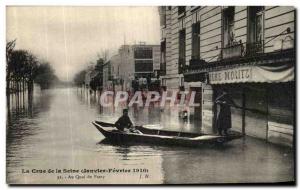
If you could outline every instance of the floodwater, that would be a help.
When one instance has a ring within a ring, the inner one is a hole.
[[[91,121],[96,119],[114,122],[121,114],[121,109],[102,108],[97,104],[97,100],[86,92],[73,88],[36,91],[33,100],[33,105],[28,105],[24,100],[24,106],[15,107],[13,102],[7,125],[7,183],[12,184],[180,184],[191,183],[195,184],[210,183],[232,183],[277,182],[294,181],[294,153],[292,149],[269,144],[264,141],[248,137],[233,141],[223,146],[213,146],[196,148],[138,145],[125,146],[115,145],[105,142],[103,136],[92,126]],[[148,124],[154,127],[164,127],[170,129],[184,131],[198,131],[202,130],[199,122],[192,122],[182,123],[173,107],[162,110],[155,108],[144,109],[130,108],[130,115],[135,124]]]

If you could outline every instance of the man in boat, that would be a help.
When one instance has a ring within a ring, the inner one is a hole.
[[[141,132],[140,131],[135,129],[128,115],[128,109],[123,109],[123,115],[119,118],[115,124],[115,127],[119,130],[123,132],[128,132],[141,134]]]
[[[218,97],[216,98],[215,102],[219,107],[217,115],[216,126],[219,135],[223,135],[223,134],[227,136],[228,134],[228,128],[229,130],[232,126],[231,117],[231,106],[238,107],[228,94],[226,90],[224,90],[222,94]]]

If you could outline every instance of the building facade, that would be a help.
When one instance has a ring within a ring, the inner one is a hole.
[[[123,90],[130,90],[132,87],[132,82],[135,80],[145,81],[146,84],[149,80],[154,79],[159,74],[160,66],[160,45],[147,45],[144,43],[139,44],[131,45],[122,45],[119,50],[117,55],[112,56],[110,61],[111,67],[111,73],[116,85]]]
[[[200,93],[198,97],[201,104],[201,110],[202,128],[207,128],[215,130],[216,115],[218,108],[214,101],[225,89],[239,107],[231,107],[232,113],[232,128],[246,135],[261,138],[271,142],[290,145],[294,142],[295,80],[294,74],[295,62],[295,15],[295,7],[261,6],[250,7],[244,6],[227,7],[217,6],[184,6],[171,7],[159,7],[161,22],[161,67],[165,72],[161,78],[162,84],[170,88],[176,88],[180,86],[197,89]]]

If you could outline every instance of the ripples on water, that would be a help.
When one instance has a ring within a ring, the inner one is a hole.
[[[7,183],[124,183],[198,183],[231,182],[267,182],[292,180],[294,168],[293,151],[287,148],[282,148],[268,144],[263,141],[249,138],[234,141],[224,146],[218,147],[204,147],[196,148],[138,145],[117,145],[108,143],[100,133],[91,125],[91,121],[97,119],[113,122],[121,115],[122,109],[117,110],[100,108],[95,99],[87,94],[76,89],[54,89],[35,93],[33,105],[17,109],[12,107],[7,124]],[[21,169],[43,169],[74,169],[137,168],[149,170],[150,179],[140,179],[139,175],[133,174],[119,176],[107,175],[105,179],[81,180],[74,181],[70,180],[57,181],[55,175],[44,175],[22,174]],[[170,127],[177,124],[177,130],[200,130],[198,125],[191,123],[185,124],[177,123],[178,117],[172,116],[172,112],[167,110],[163,112],[154,109],[135,112],[131,112],[131,116],[136,124],[156,124],[156,127],[162,127],[164,122]]]

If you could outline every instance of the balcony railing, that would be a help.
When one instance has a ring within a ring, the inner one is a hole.
[[[188,68],[191,69],[196,69],[200,67],[202,65],[206,63],[206,61],[202,59],[191,59],[189,63],[189,64]]]
[[[234,58],[240,57],[242,56],[243,48],[243,44],[235,44],[237,45],[233,45],[222,49],[222,57],[223,59]]]
[[[262,64],[263,63],[282,62],[287,62],[292,63],[294,62],[296,57],[295,50],[296,49],[288,49],[280,51],[265,53],[256,53],[255,55],[249,56],[246,55],[238,58],[230,59],[221,59],[217,61],[211,62],[204,62],[206,61],[200,62],[195,60],[194,66],[188,65],[185,68],[185,73],[188,73],[197,72],[200,70],[218,67],[223,66],[252,63]]]
[[[253,56],[259,53],[263,53],[263,42],[261,41],[259,42],[251,43],[247,43],[246,46],[247,53],[246,51],[247,56]]]

